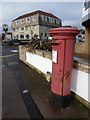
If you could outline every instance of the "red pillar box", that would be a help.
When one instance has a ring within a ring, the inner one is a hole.
[[[63,108],[67,107],[70,103],[71,89],[71,78],[73,63],[73,56],[75,37],[80,31],[78,29],[74,28],[70,28],[60,27],[62,28],[58,28],[49,30],[49,34],[51,34],[53,39],[52,44],[52,79],[51,84],[52,100],[52,104],[57,107],[61,107]]]

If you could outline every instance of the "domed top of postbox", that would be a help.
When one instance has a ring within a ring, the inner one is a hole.
[[[75,38],[76,35],[80,33],[80,32],[81,31],[76,28],[65,27],[62,27],[58,28],[51,29],[47,32],[50,32],[48,33],[52,35],[53,39],[62,39]]]

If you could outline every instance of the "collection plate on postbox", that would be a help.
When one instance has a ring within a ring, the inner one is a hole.
[[[57,51],[56,50],[52,50],[52,62],[57,63]]]

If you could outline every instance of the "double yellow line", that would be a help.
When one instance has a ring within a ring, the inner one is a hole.
[[[17,54],[14,54],[10,55],[0,56],[0,58],[3,58],[13,56]]]

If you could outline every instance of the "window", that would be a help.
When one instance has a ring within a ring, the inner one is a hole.
[[[24,27],[22,27],[21,30],[24,30]]]
[[[20,21],[17,21],[17,25],[19,22]]]
[[[27,18],[27,21],[30,21],[30,18]]]
[[[56,24],[58,24],[58,20],[56,18]]]
[[[53,22],[53,19],[51,17],[51,22]]]
[[[24,19],[22,19],[22,23],[24,23]]]
[[[55,20],[55,25],[56,23],[56,18]]]
[[[51,22],[54,23],[55,23],[55,19],[53,18],[51,18]]]
[[[60,24],[60,20],[58,20],[58,24]]]
[[[29,34],[26,34],[26,38],[28,41],[29,37]]]
[[[58,19],[56,19],[56,24],[60,24],[60,20]]]
[[[24,39],[24,35],[22,33],[20,36],[20,39]]]
[[[36,19],[36,15],[32,16],[32,21],[35,21]]]
[[[19,23],[18,19],[16,22],[17,26]]]
[[[43,33],[41,33],[40,36],[41,39],[43,37]]]
[[[55,23],[55,19],[54,18],[52,22]]]
[[[47,16],[44,16],[44,21],[47,21]]]
[[[49,16],[49,22],[51,22],[51,18]]]
[[[19,35],[16,35],[17,40],[19,37]]]
[[[24,19],[21,19],[21,23],[24,23]]]
[[[28,17],[27,19],[26,17],[26,22],[30,22],[30,17]]]
[[[42,14],[41,18],[42,16],[42,20],[44,20],[44,16]]]
[[[49,22],[49,17],[47,17],[47,21]]]

